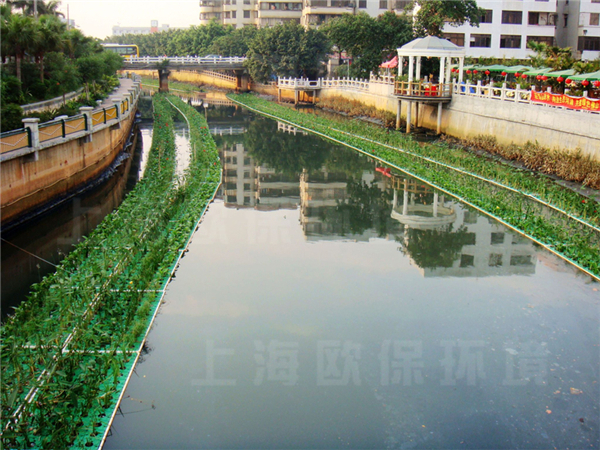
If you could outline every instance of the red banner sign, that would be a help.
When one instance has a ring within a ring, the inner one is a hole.
[[[573,109],[593,111],[600,112],[600,99],[593,99],[582,97],[573,97],[563,94],[554,94],[546,92],[541,92],[531,91],[531,101],[536,102],[543,103],[555,106],[561,106]]]

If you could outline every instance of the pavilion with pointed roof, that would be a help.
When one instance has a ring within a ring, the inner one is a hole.
[[[450,102],[452,94],[451,73],[451,66],[456,59],[459,66],[458,81],[462,82],[465,52],[463,48],[456,45],[446,39],[433,36],[428,36],[423,38],[418,38],[397,49],[398,55],[398,75],[402,77],[404,70],[404,59],[408,57],[408,81],[396,81],[395,94],[399,100],[397,121],[398,125],[402,101],[408,101],[407,114],[407,133],[411,128],[412,104],[416,104],[417,122],[419,103],[438,104],[437,133],[441,132],[442,103]],[[421,78],[421,58],[440,58],[440,67],[437,84],[430,80],[424,82]]]

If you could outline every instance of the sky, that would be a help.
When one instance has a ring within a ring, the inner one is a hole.
[[[199,19],[199,0],[62,0],[59,10],[67,16],[67,5],[69,10],[69,18],[75,21],[75,25],[86,35],[101,38],[101,39],[112,34],[112,27],[116,25],[125,26],[144,26],[149,27],[151,20],[158,20],[159,27],[163,24],[167,24],[171,27],[188,27],[192,25],[198,25]]]

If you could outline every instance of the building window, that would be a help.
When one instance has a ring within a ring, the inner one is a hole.
[[[231,15],[229,11],[228,11],[224,13],[224,19],[230,19]]]
[[[250,10],[244,10],[243,13],[243,18],[245,19],[249,19],[250,17]]]
[[[490,48],[491,46],[491,35],[489,34],[471,34],[470,39],[470,47],[475,48],[479,47],[480,49],[481,47]]]
[[[395,0],[393,9],[398,10],[404,10],[409,6],[412,4],[412,0]]]
[[[521,46],[521,36],[517,35],[501,35],[500,42],[500,48],[520,48]]]
[[[492,23],[493,17],[493,11],[491,10],[484,10],[484,11],[480,19],[480,23]]]
[[[542,26],[551,25],[555,25],[555,13],[539,12],[529,12],[528,19],[528,25],[538,25]]]
[[[502,11],[502,24],[522,24],[522,11],[517,11],[506,10]]]
[[[497,267],[502,266],[503,255],[501,254],[493,254],[493,253],[489,255],[489,266],[492,267]]]
[[[599,25],[600,21],[600,13],[591,13],[590,15],[590,19],[589,24],[591,25],[595,25],[595,26]]]
[[[245,5],[249,5],[251,4],[250,0],[243,0],[243,4]]]
[[[492,234],[491,232],[491,237],[490,241],[491,245],[496,245],[503,244],[504,242],[504,238],[505,234],[502,232],[493,232]]]
[[[359,0],[359,9],[363,9],[367,8],[367,1],[365,0]]]
[[[474,265],[474,256],[472,255],[468,255],[464,254],[462,255],[461,256],[460,263],[460,267],[473,267]]]
[[[232,11],[231,15],[232,19],[235,19],[236,17],[236,11],[234,11],[236,10]]]
[[[583,36],[579,38],[578,49],[580,51],[600,51],[600,37]]]
[[[546,44],[550,46],[554,46],[555,45],[554,41],[554,37],[550,36],[527,36],[527,43],[532,42],[542,43]]]
[[[600,0],[591,0],[591,3],[600,3]]]
[[[462,47],[464,47],[464,33],[445,33],[444,32],[443,37],[456,45]]]
[[[568,14],[564,14],[563,17],[564,15],[564,23],[563,27],[566,28],[568,25]]]
[[[388,7],[388,1],[386,0],[380,0],[379,3],[379,9],[387,9]]]

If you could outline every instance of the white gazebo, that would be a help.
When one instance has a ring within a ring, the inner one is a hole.
[[[410,131],[412,111],[412,103],[416,104],[418,121],[418,103],[437,103],[438,107],[437,128],[438,135],[441,131],[442,104],[451,100],[452,90],[450,72],[452,64],[457,62],[459,66],[459,83],[462,79],[465,51],[448,40],[433,36],[428,36],[424,38],[418,38],[398,48],[398,75],[402,77],[404,70],[404,59],[408,57],[408,81],[397,82],[395,88],[395,95],[399,98],[397,120],[398,127],[402,100],[408,101],[407,114],[407,132]],[[440,58],[440,68],[437,84],[431,80],[424,83],[421,79],[421,61],[423,57],[429,58],[433,57]]]

